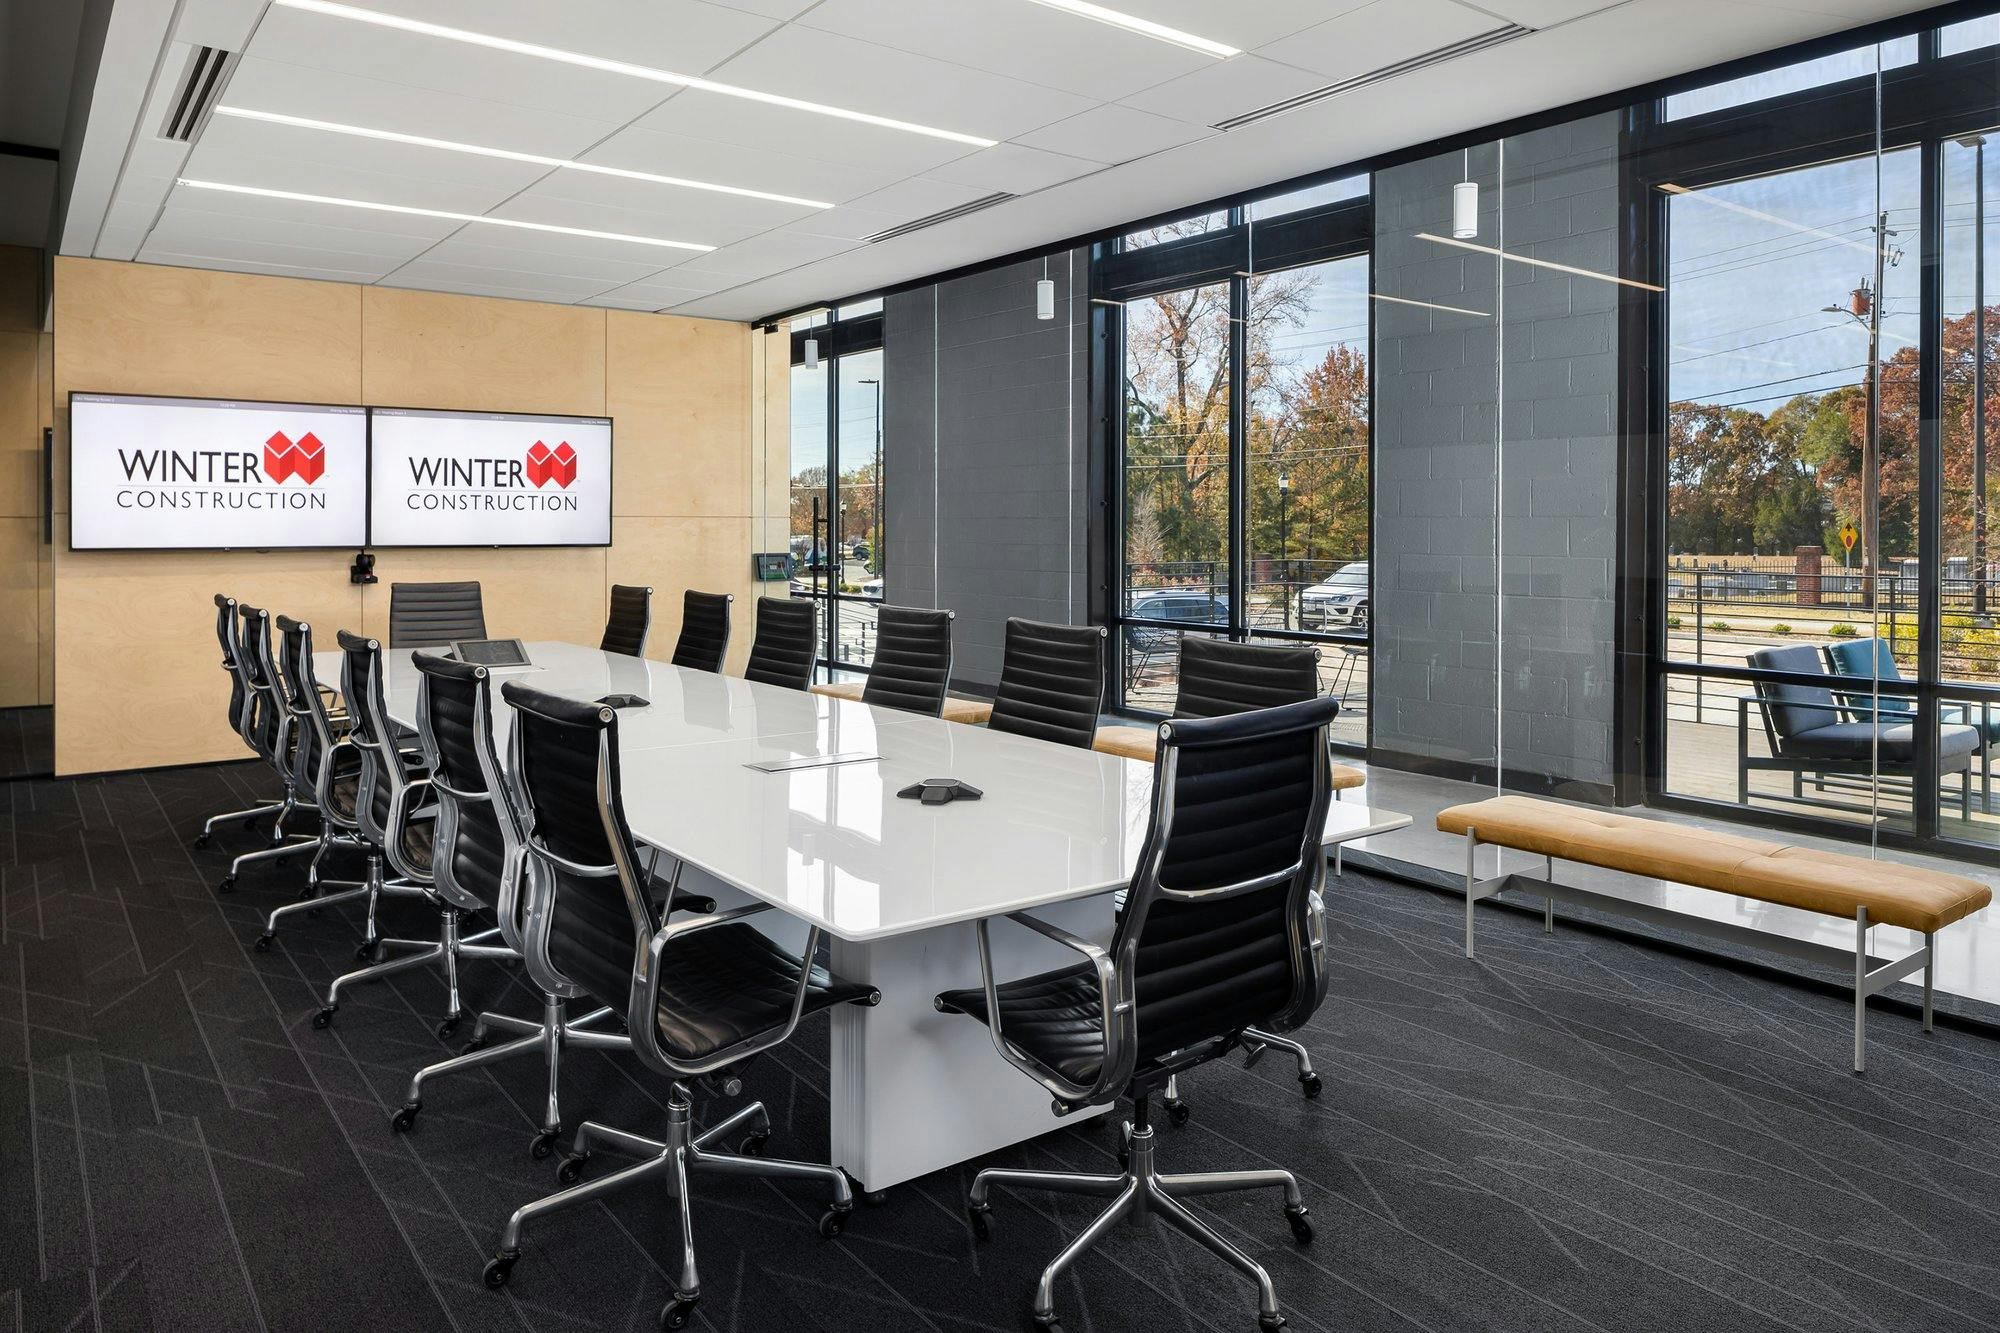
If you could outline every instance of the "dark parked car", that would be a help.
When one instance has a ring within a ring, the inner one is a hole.
[[[1185,622],[1193,626],[1226,624],[1230,618],[1227,595],[1199,589],[1191,590],[1155,590],[1135,591],[1130,596],[1128,616],[1137,619]],[[1172,652],[1175,647],[1177,631],[1159,626],[1130,625],[1125,630],[1127,646],[1133,652]]]

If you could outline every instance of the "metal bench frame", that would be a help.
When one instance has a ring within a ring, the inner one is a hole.
[[[1544,933],[1554,933],[1556,902],[1584,906],[1637,920],[1648,925],[1738,944],[1746,944],[1823,966],[1851,968],[1853,977],[1853,1068],[1856,1075],[1865,1072],[1866,1000],[1919,969],[1922,973],[1922,1020],[1924,1032],[1933,1032],[1934,934],[1925,931],[1922,947],[1906,955],[1881,962],[1870,955],[1868,935],[1872,926],[1865,906],[1857,907],[1854,950],[1789,937],[1745,925],[1688,914],[1598,891],[1560,883],[1554,879],[1555,857],[1544,855],[1545,871],[1542,878],[1514,872],[1480,880],[1476,870],[1476,853],[1482,839],[1470,828],[1465,835],[1465,957],[1475,958],[1474,906],[1515,888],[1543,899]],[[1488,844],[1519,852],[1525,850],[1506,843],[1488,840]],[[1712,892],[1726,893],[1684,880],[1673,881]]]

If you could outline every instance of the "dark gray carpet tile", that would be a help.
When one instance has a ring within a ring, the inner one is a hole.
[[[1166,1170],[1285,1165],[1298,1172],[1319,1240],[1294,1247],[1272,1195],[1203,1199],[1199,1211],[1273,1273],[1294,1327],[1310,1330],[1988,1329],[2000,1324],[1992,1256],[2000,1239],[2000,1044],[1881,1011],[1872,1019],[1869,1077],[1847,1073],[1849,1007],[1836,998],[1613,939],[1483,910],[1481,961],[1461,958],[1455,901],[1353,874],[1333,888],[1332,994],[1306,1033],[1327,1086],[1318,1102],[1301,1098],[1287,1057],[1209,1064],[1183,1080],[1194,1121],[1159,1133]],[[553,1165],[526,1152],[544,1107],[537,1059],[432,1082],[415,1132],[396,1136],[385,1123],[415,1068],[457,1052],[471,1028],[439,1038],[444,988],[425,970],[351,991],[330,1032],[309,1026],[327,983],[353,967],[362,914],[350,905],[290,918],[271,952],[251,949],[267,912],[297,897],[305,858],[248,868],[233,895],[213,889],[235,854],[267,845],[269,820],[189,846],[207,815],[255,803],[271,784],[254,764],[0,788],[0,1297],[0,1333],[10,1329],[649,1329],[668,1294],[680,1247],[676,1209],[663,1190],[640,1190],[537,1221],[507,1291],[485,1290],[478,1271],[511,1209],[554,1188]],[[719,1179],[699,1182],[693,1212],[705,1294],[694,1325],[708,1330],[1019,1329],[1041,1266],[1095,1214],[1095,1200],[998,1191],[993,1242],[975,1243],[961,1209],[975,1163],[899,1187],[828,1245],[812,1232],[823,1201],[812,1189]],[[1205,1253],[1158,1227],[1126,1227],[1080,1261],[1057,1293],[1070,1330],[1249,1328],[1251,1287]],[[827,1026],[822,1018],[745,1072],[746,1091],[773,1110],[772,1152],[812,1159],[827,1152]],[[573,1051],[566,1062],[565,1115],[655,1133],[666,1089],[624,1057]],[[993,1164],[1110,1170],[1116,1125],[1094,1118],[993,1158]],[[473,961],[463,976],[464,1004],[534,1016],[540,1003],[515,968]],[[394,901],[381,914],[385,933],[430,938],[436,917],[420,903]]]

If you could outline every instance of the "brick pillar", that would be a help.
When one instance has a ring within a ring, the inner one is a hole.
[[[1801,545],[1795,548],[1796,574],[1796,600],[1800,606],[1819,606],[1821,601],[1820,572],[1824,552],[1822,547]]]

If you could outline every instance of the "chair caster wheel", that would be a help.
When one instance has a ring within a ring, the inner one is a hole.
[[[852,1210],[852,1204],[844,1208],[836,1205],[821,1216],[817,1225],[818,1233],[822,1239],[829,1240],[835,1239],[844,1232],[848,1217]]]
[[[324,1030],[331,1026],[338,1005],[324,1007],[313,1016],[312,1025],[315,1030]]]
[[[255,950],[261,953],[269,951],[275,938],[273,934],[265,933],[256,938],[254,945]]]
[[[237,876],[233,873],[223,877],[217,884],[217,890],[220,894],[233,892],[237,884]]]
[[[737,1155],[747,1157],[758,1157],[763,1155],[765,1146],[770,1136],[768,1131],[757,1131],[746,1135],[737,1146]]]
[[[1191,1108],[1183,1101],[1176,1101],[1166,1105],[1167,1119],[1172,1127],[1179,1128],[1185,1126],[1191,1117]]]
[[[971,1227],[976,1238],[982,1242],[990,1241],[992,1235],[991,1218],[991,1204],[968,1204],[967,1211]]]
[[[436,1036],[442,1040],[447,1040],[455,1034],[461,1022],[463,1015],[453,1014],[442,1020],[436,1029]]]
[[[1064,1333],[1057,1315],[1051,1313],[1046,1315],[1038,1314],[1031,1315],[1032,1327],[1045,1333]]]
[[[489,1038],[485,1035],[476,1033],[462,1048],[461,1054],[470,1055],[490,1045]]]
[[[581,1179],[590,1154],[586,1151],[566,1154],[557,1169],[557,1179],[559,1184],[566,1186],[575,1184]]]
[[[1308,1219],[1308,1210],[1302,1206],[1295,1210],[1290,1208],[1285,1209],[1285,1216],[1291,1228],[1295,1241],[1302,1245],[1310,1244],[1314,1235],[1313,1229]]]
[[[486,1286],[491,1289],[500,1289],[507,1284],[513,1266],[520,1256],[520,1250],[501,1251],[490,1259],[484,1267],[482,1276]]]
[[[354,954],[356,961],[364,963],[374,962],[380,940],[367,940],[357,947]]]
[[[272,864],[275,867],[281,867],[286,865],[293,859],[289,856],[282,856],[273,859]]]
[[[1264,1055],[1268,1048],[1260,1043],[1246,1043],[1246,1056],[1243,1067],[1247,1069],[1254,1067]]]
[[[1259,1314],[1259,1330],[1277,1330],[1287,1326],[1287,1319],[1281,1314]]]
[[[205,833],[197,835],[192,844],[195,849],[204,849],[210,845],[211,840],[209,834]]]
[[[688,1325],[694,1309],[699,1299],[698,1295],[684,1295],[676,1292],[675,1299],[662,1309],[659,1322],[662,1329],[673,1330],[685,1329]]]
[[[560,1131],[560,1127],[553,1129],[547,1129],[535,1135],[531,1141],[530,1148],[531,1157],[536,1160],[544,1160],[553,1154]]]
[[[422,1104],[420,1099],[414,1099],[405,1103],[391,1116],[391,1129],[398,1133],[405,1133],[413,1128]]]
[[[1316,1074],[1300,1075],[1300,1081],[1304,1096],[1309,1100],[1316,1099],[1320,1096],[1323,1086],[1321,1078]]]

